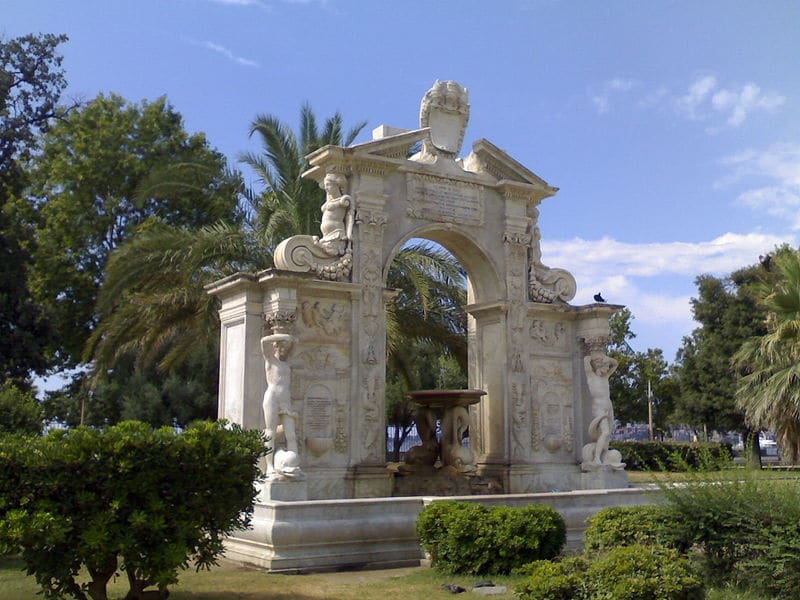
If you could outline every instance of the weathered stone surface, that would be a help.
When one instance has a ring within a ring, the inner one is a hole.
[[[507,586],[488,586],[484,587],[474,587],[472,590],[473,593],[482,596],[496,596],[503,595],[507,594],[508,590]]]

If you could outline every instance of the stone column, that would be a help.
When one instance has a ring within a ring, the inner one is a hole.
[[[385,374],[386,330],[384,301],[383,238],[387,217],[384,208],[383,178],[375,174],[353,175],[357,212],[356,216],[357,240],[354,250],[354,269],[353,282],[361,285],[361,296],[358,309],[358,317],[353,324],[353,356],[357,358],[353,371],[356,379],[353,383],[356,403],[351,415],[352,455],[358,461],[352,472],[352,497],[384,496],[391,494],[391,479],[385,468]]]
[[[255,276],[246,274],[237,274],[208,286],[207,291],[221,300],[221,307],[219,312],[221,323],[220,356],[220,375],[218,417],[240,425],[247,429],[263,429],[263,419],[261,404],[265,388],[264,365],[260,350],[260,340],[263,329],[262,304],[262,292]]]

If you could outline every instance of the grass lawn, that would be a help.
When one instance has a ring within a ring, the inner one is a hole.
[[[728,480],[739,472],[744,476],[746,473],[744,468],[735,468],[729,470],[714,472],[691,473],[681,472],[664,472],[628,471],[630,485],[639,485],[663,482],[677,482],[689,480],[696,480],[699,476],[706,480],[712,480],[716,477]],[[760,477],[779,480],[789,480],[800,481],[800,471],[794,470],[783,470],[766,468],[752,473],[756,476]]]
[[[469,590],[475,582],[488,580],[508,587],[507,598],[513,598],[513,585],[521,579],[513,576],[501,577],[452,576],[423,567],[300,575],[267,574],[261,571],[242,568],[228,563],[222,563],[217,569],[196,573],[192,570],[183,573],[177,585],[171,587],[170,600],[381,600],[400,598],[433,600],[453,598],[454,594],[441,588],[443,584],[457,584]],[[0,558],[0,600],[36,600],[38,588],[34,579],[24,574],[22,562],[16,559]],[[127,581],[123,574],[110,588],[111,598],[122,598],[127,590]]]
[[[260,571],[247,569],[228,563],[223,563],[215,569],[198,573],[188,571],[183,573],[178,584],[171,587],[170,600],[365,600],[409,599],[440,600],[455,597],[452,593],[441,588],[445,584],[456,584],[470,590],[474,583],[489,579],[497,585],[507,586],[508,592],[501,597],[513,599],[513,587],[521,578],[513,576],[484,578],[472,576],[456,576],[446,575],[425,567],[299,575],[268,574]],[[0,600],[36,600],[38,588],[33,578],[26,576],[22,570],[22,561],[0,557]],[[706,600],[770,600],[765,597],[729,589],[709,590]],[[126,580],[122,577],[110,586],[111,598],[122,598],[126,591]],[[465,598],[477,597],[469,593]]]

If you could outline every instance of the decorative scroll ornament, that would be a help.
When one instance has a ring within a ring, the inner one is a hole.
[[[325,177],[323,184],[326,194],[326,200],[322,207],[321,236],[298,235],[283,240],[277,247],[274,255],[275,265],[279,269],[297,272],[312,272],[320,279],[339,281],[349,280],[353,264],[352,246],[355,209],[354,202],[351,196],[345,193],[348,178],[338,173],[328,173]]]
[[[531,212],[531,235],[529,281],[529,293],[531,301],[542,303],[567,302],[575,296],[577,289],[576,282],[572,274],[565,270],[547,267],[541,261],[541,251],[540,244],[541,234],[539,228],[535,225],[538,212],[534,207]]]

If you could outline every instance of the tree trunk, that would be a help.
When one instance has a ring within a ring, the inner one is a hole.
[[[88,583],[87,591],[92,600],[108,600],[107,587],[108,582],[115,573],[117,568],[117,560],[115,556],[106,560],[104,564],[99,565],[87,565],[90,574],[93,580]]]
[[[751,469],[758,470],[762,468],[761,456],[760,452],[759,431],[747,428],[744,433],[744,445],[745,459],[747,467]]]

